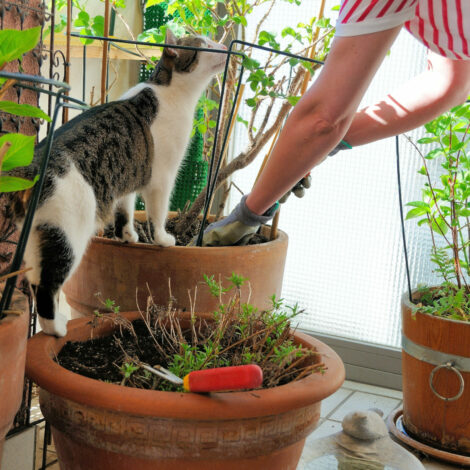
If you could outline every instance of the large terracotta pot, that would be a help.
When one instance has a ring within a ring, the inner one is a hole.
[[[339,388],[344,381],[344,367],[338,355],[324,344],[304,334],[296,334],[296,340],[305,346],[317,348],[327,369],[324,374],[316,374],[277,388],[243,392],[200,394],[141,390],[105,383],[78,375],[59,366],[53,359],[67,341],[85,340],[90,337],[90,325],[86,318],[70,321],[67,336],[59,339],[39,333],[28,342],[27,375],[40,386],[40,402],[42,412],[51,425],[55,445],[62,470],[295,470],[303,448],[305,438],[317,425],[320,415],[320,402]],[[113,327],[107,321],[93,336],[108,334]],[[138,313],[124,314],[131,319],[138,318]]]
[[[191,290],[194,301],[194,289],[197,284],[196,310],[209,312],[217,308],[219,301],[210,294],[209,288],[202,282],[204,274],[223,280],[225,287],[230,283],[225,279],[235,273],[249,279],[251,289],[244,289],[242,301],[247,302],[250,295],[249,303],[261,309],[270,306],[270,298],[273,294],[280,297],[288,242],[287,235],[280,230],[278,238],[265,244],[230,247],[176,247],[164,248],[148,244],[136,243],[123,244],[117,241],[99,237],[93,238],[77,270],[63,288],[67,301],[72,308],[73,317],[92,314],[94,310],[103,308],[102,300],[112,299],[121,307],[121,311],[136,311],[136,289],[139,308],[145,308],[150,290],[156,304],[166,305],[170,299],[169,284],[170,279],[172,296],[176,299],[174,305],[182,310],[190,310],[191,305],[187,290]],[[101,295],[101,300],[95,295],[98,291]],[[263,227],[267,234],[269,228]]]
[[[443,318],[420,313],[413,315],[408,295],[404,295],[402,302],[403,351],[402,356],[403,396],[403,419],[406,430],[420,441],[445,450],[470,455],[470,323]],[[455,368],[445,367],[448,362],[454,363]]]
[[[28,337],[29,317],[26,298],[21,294],[15,293],[10,306],[10,310],[22,311],[22,315],[7,315],[4,319],[0,321],[0,468],[1,466],[2,454],[4,439],[12,425],[16,414],[22,402],[25,366],[27,337]]]

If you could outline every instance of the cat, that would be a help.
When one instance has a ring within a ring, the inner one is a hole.
[[[90,240],[97,231],[116,219],[116,235],[122,242],[137,242],[138,236],[134,229],[133,215],[136,193],[140,193],[145,201],[147,214],[154,227],[154,243],[163,247],[174,246],[175,238],[164,230],[171,191],[191,134],[194,112],[199,98],[214,76],[223,70],[227,54],[174,48],[170,45],[178,45],[208,48],[223,51],[225,46],[202,36],[189,36],[177,39],[168,28],[161,59],[149,79],[128,90],[119,100],[89,109],[67,123],[56,131],[44,185],[24,256],[26,266],[34,268],[26,274],[35,291],[39,323],[43,332],[60,337],[65,335],[67,330],[67,318],[57,311],[60,289],[78,266]],[[45,140],[37,145],[32,165],[16,172],[17,176],[34,178],[45,147]],[[17,215],[21,217],[20,204],[16,203]]]

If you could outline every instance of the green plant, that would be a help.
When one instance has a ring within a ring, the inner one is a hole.
[[[234,102],[237,85],[237,71],[242,61],[246,71],[244,81],[247,89],[243,97],[250,114],[247,120],[237,116],[238,122],[245,126],[248,139],[247,147],[241,151],[230,162],[226,162],[226,154],[221,155],[222,138],[218,140],[216,155],[223,160],[216,187],[224,187],[222,201],[217,212],[221,215],[229,189],[227,179],[235,172],[250,164],[280,128],[288,113],[300,98],[303,81],[315,73],[319,65],[268,52],[259,53],[253,47],[237,45],[235,49],[244,54],[244,58],[232,56],[227,73],[225,95],[220,107],[221,118],[220,129],[228,128],[229,111]],[[288,25],[278,34],[264,29],[264,23],[278,2],[287,2],[294,6],[300,4],[300,0],[234,0],[227,2],[216,0],[147,0],[146,7],[162,6],[171,20],[161,27],[145,31],[139,36],[140,40],[163,42],[166,29],[170,28],[178,35],[185,31],[209,36],[223,42],[238,38],[281,51],[307,55],[314,49],[313,57],[323,61],[328,54],[333,32],[329,19],[314,17],[304,23]],[[221,81],[217,80],[207,91],[201,102],[204,110],[203,116],[194,124],[204,135],[204,156],[208,158],[214,141],[215,123],[215,112],[219,107],[218,99],[221,93]],[[189,210],[180,219],[176,227],[177,233],[184,233],[194,222],[201,211],[205,196],[205,189],[196,199]],[[248,19],[257,17],[253,13],[264,10],[254,28],[248,28]]]
[[[88,0],[72,0],[73,14],[73,18],[71,18],[72,25],[76,31],[85,36],[104,36],[104,25],[105,19],[103,15],[90,16],[89,11]],[[59,22],[58,20],[55,26],[54,31],[58,33],[65,30],[67,23],[67,17],[66,12],[67,0],[56,0],[55,8],[58,13]],[[113,9],[121,9],[126,7],[126,0],[116,0],[111,2]],[[80,38],[81,42],[86,45],[92,44],[94,40],[87,38]],[[46,34],[50,34],[50,27],[46,30]],[[104,0],[99,0],[103,3],[104,3]]]
[[[294,343],[290,323],[300,312],[297,306],[286,306],[282,299],[272,298],[272,308],[261,312],[251,305],[241,302],[241,289],[246,280],[241,276],[234,274],[230,277],[231,285],[224,287],[212,277],[206,276],[206,281],[215,297],[220,298],[223,293],[233,292],[231,296],[221,303],[210,319],[206,320],[199,318],[192,311],[188,323],[182,323],[180,315],[171,306],[165,307],[155,305],[149,296],[147,311],[142,314],[142,319],[132,323],[126,322],[121,315],[96,315],[91,324],[95,327],[106,321],[113,321],[120,327],[113,337],[101,338],[85,343],[69,343],[60,354],[66,354],[66,360],[59,354],[59,362],[66,367],[72,357],[72,370],[85,375],[139,388],[181,391],[180,387],[148,372],[142,365],[161,365],[181,378],[193,371],[211,368],[251,364],[256,363],[263,369],[264,377],[263,387],[272,387],[298,379],[311,373],[323,371],[323,365],[315,352]],[[104,376],[90,375],[90,366],[87,362],[84,366],[77,363],[76,357],[83,352],[86,347],[85,357],[98,357],[96,353],[105,352],[109,359],[97,359],[99,364],[112,361],[114,367]]]
[[[33,158],[34,152],[35,136],[28,136],[18,133],[9,133],[0,136],[0,193],[24,190],[33,186],[37,178],[32,181],[2,173],[7,172],[16,168],[29,165]],[[38,43],[40,36],[40,26],[22,31],[6,29],[0,31],[0,71],[4,68],[6,64],[18,60],[21,68],[21,61],[23,54],[33,49]],[[50,121],[48,115],[38,108],[27,104],[20,104],[2,99],[8,90],[17,83],[15,79],[7,80],[0,77],[0,111],[21,116],[39,118]]]
[[[423,165],[419,172],[425,179],[422,195],[422,200],[410,202],[406,205],[412,207],[407,214],[406,219],[418,218],[418,225],[428,226],[432,239],[431,260],[435,266],[435,271],[443,281],[439,288],[419,287],[420,300],[416,308],[424,312],[466,321],[470,319],[469,277],[470,273],[470,120],[470,103],[466,102],[425,125],[426,136],[419,140],[417,144],[432,144],[432,150],[424,152],[412,142],[422,159]],[[440,171],[436,182],[432,180],[431,162],[439,165]]]

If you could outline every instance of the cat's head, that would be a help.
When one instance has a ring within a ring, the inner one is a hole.
[[[215,75],[223,71],[227,55],[223,53],[219,53],[187,49],[174,48],[170,46],[166,46],[163,51],[162,56],[155,70],[151,75],[150,80],[163,85],[169,84],[174,76],[185,77],[195,80],[207,81]],[[166,35],[165,43],[171,45],[191,46],[201,48],[206,48],[223,51],[228,49],[225,46],[202,36],[188,36],[177,39],[168,27]]]

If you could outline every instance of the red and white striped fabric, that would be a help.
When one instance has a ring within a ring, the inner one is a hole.
[[[336,25],[336,36],[352,36],[372,33],[389,29],[404,23],[408,31],[430,49],[437,53],[452,59],[461,59],[470,60],[470,0],[342,0],[339,16]]]

